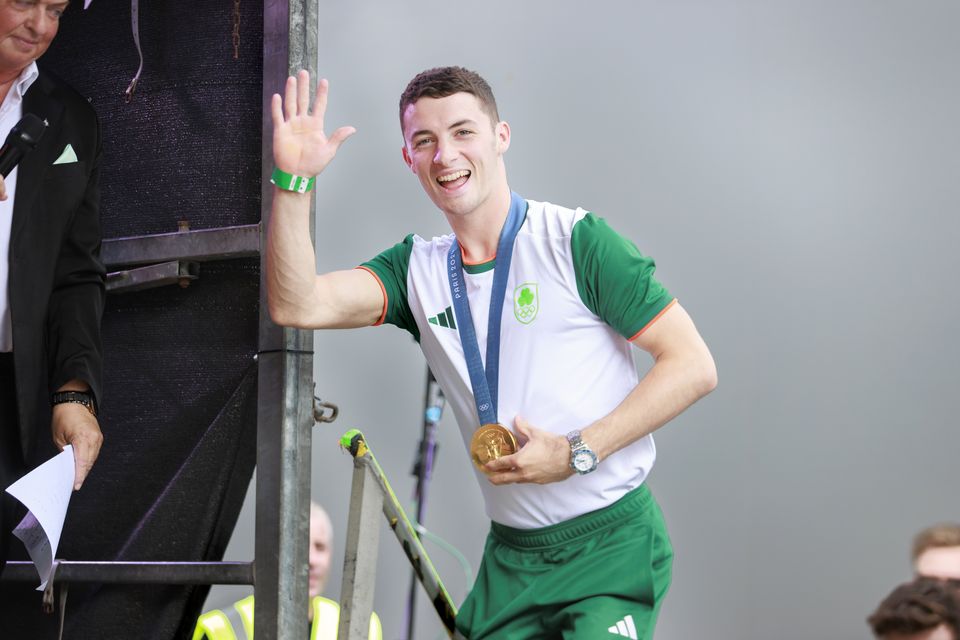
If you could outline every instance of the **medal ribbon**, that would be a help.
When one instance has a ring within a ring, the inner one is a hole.
[[[514,241],[525,219],[527,204],[518,194],[511,192],[510,210],[499,237],[489,309],[485,367],[480,352],[463,276],[462,253],[459,243],[455,238],[448,254],[448,279],[461,342],[467,364],[470,380],[481,425],[497,422],[500,332],[502,311],[511,261]]]

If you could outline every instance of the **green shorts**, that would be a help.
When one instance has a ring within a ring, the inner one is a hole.
[[[670,584],[673,553],[660,509],[645,484],[640,486],[610,506],[541,529],[523,530],[492,523],[476,583],[460,609],[456,620],[458,631],[470,640],[493,639],[515,640],[538,639],[590,639],[613,640],[618,637],[639,640],[652,638],[658,611]]]

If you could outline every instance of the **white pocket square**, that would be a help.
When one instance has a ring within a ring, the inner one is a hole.
[[[79,161],[78,160],[77,156],[71,144],[67,144],[67,145],[61,154],[53,164],[55,165],[60,164],[74,163]]]

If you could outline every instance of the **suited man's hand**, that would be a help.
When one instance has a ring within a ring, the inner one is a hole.
[[[0,176],[0,201],[5,201],[7,198],[7,196],[4,177]]]
[[[61,451],[67,444],[72,444],[75,462],[75,476],[74,489],[79,490],[97,458],[103,441],[103,437],[97,420],[84,405],[76,403],[65,402],[53,406],[52,430],[54,442]]]

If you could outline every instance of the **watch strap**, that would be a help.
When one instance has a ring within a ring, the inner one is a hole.
[[[572,430],[566,434],[566,438],[572,450],[585,446],[582,440],[582,436],[580,430]]]
[[[53,394],[51,398],[51,406],[66,403],[74,403],[82,405],[96,418],[97,412],[96,405],[93,394],[83,391],[61,391]]]

